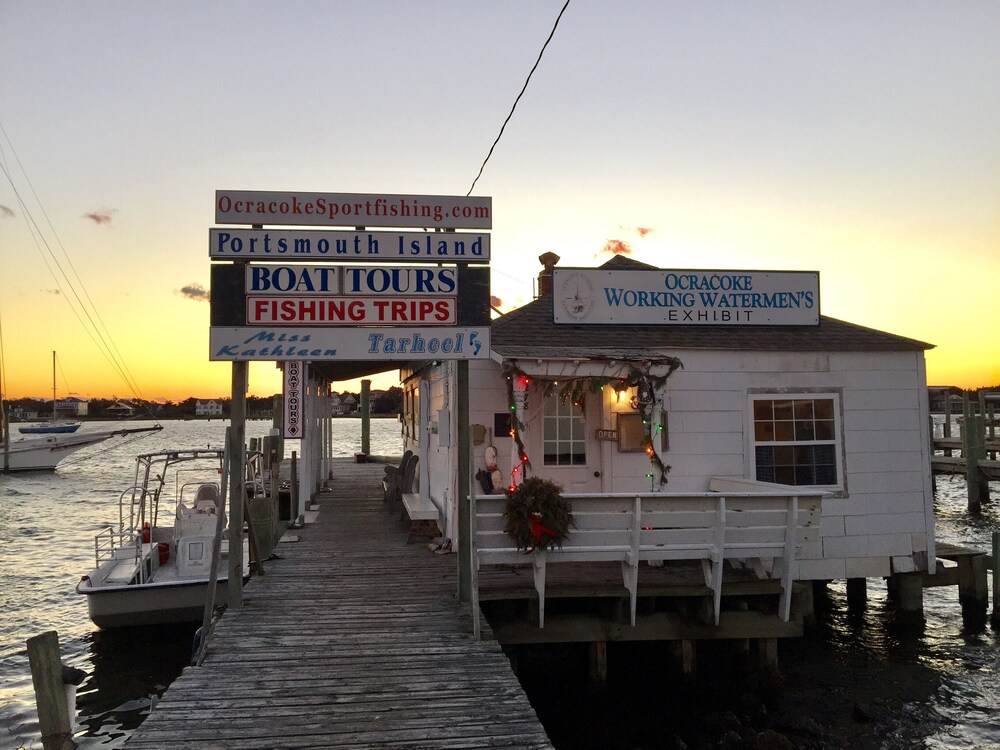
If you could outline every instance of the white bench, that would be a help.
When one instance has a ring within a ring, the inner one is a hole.
[[[439,531],[439,512],[437,507],[430,498],[422,498],[419,493],[401,493],[404,516],[411,522],[407,543],[412,542],[413,538],[420,535],[435,536]]]
[[[719,623],[724,563],[746,566],[760,577],[781,578],[780,616],[787,622],[790,616],[793,558],[802,541],[813,539],[819,523],[821,493],[806,490],[800,495],[788,495],[789,487],[776,492],[762,491],[748,492],[744,486],[739,492],[620,494],[564,494],[572,505],[575,524],[560,547],[525,554],[503,530],[504,496],[496,495],[475,498],[476,540],[475,568],[485,565],[533,565],[534,584],[539,600],[539,627],[544,627],[545,572],[548,562],[621,562],[624,586],[629,595],[631,624],[635,626],[639,562],[700,560],[706,585],[712,594],[715,625]],[[478,581],[474,587],[474,604],[478,609]]]

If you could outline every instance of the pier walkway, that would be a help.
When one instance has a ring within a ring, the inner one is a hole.
[[[125,745],[129,750],[203,748],[524,748],[552,747],[497,642],[474,640],[469,607],[456,602],[456,557],[431,553],[424,544],[406,544],[408,526],[400,522],[398,509],[386,509],[381,492],[382,464],[335,461],[333,489],[320,494],[317,521],[293,532],[301,541],[277,545],[278,559],[265,562],[265,576],[252,579],[244,591],[244,607],[227,611],[217,624],[202,666],[186,668]]]

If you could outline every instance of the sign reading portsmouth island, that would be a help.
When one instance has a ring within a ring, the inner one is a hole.
[[[819,277],[817,272],[779,271],[668,270],[606,270],[555,268],[553,272],[553,300],[554,322],[563,324],[700,325],[819,325]]]
[[[359,261],[485,263],[490,260],[490,237],[489,233],[457,232],[409,232],[325,230],[210,228],[210,257],[214,259],[289,262],[308,262],[323,261],[352,262]]]
[[[490,229],[492,221],[492,199],[487,197],[337,193],[287,192],[217,190],[216,195],[216,224],[259,224],[320,226],[439,228],[444,229]]]
[[[210,327],[210,361],[283,361],[300,359],[310,361],[347,361],[415,358],[469,360],[489,358],[490,327],[452,327],[441,329],[425,327],[345,328],[272,327]]]

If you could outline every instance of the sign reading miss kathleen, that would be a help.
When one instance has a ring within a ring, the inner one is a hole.
[[[554,268],[553,273],[553,300],[554,322],[563,324],[806,325],[819,325],[819,277],[817,272],[693,270],[607,270]]]
[[[210,361],[279,361],[295,359],[318,361],[343,361],[418,358],[468,360],[489,358],[490,330],[489,326],[430,328],[426,327],[346,328],[323,328],[262,326],[258,327],[210,327]]]
[[[258,224],[371,227],[396,227],[458,229],[490,229],[492,220],[492,201],[490,197],[477,197],[332,193],[241,191],[217,190],[216,195],[216,224]]]

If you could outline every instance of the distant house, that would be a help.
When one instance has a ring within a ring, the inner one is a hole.
[[[121,401],[117,401],[106,408],[107,415],[117,418],[129,418],[134,416],[136,409],[131,405]]]
[[[943,413],[947,410],[953,414],[961,414],[963,410],[964,396],[964,392],[961,388],[954,386],[928,386],[929,408],[932,413]]]
[[[221,417],[223,414],[223,405],[221,401],[215,400],[205,400],[197,399],[195,405],[195,416],[200,417]]]
[[[345,404],[342,398],[337,394],[333,394],[330,400],[331,416],[344,416],[351,408],[349,405]]]
[[[68,397],[56,401],[55,408],[57,418],[73,418],[83,416],[87,416],[89,407],[89,401],[74,397]]]
[[[352,414],[358,411],[358,401],[352,394],[346,394],[341,401],[342,415]]]

